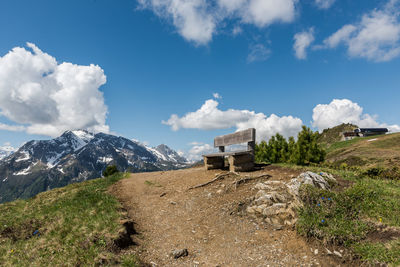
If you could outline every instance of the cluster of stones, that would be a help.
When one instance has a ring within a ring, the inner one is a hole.
[[[289,226],[293,226],[297,220],[296,211],[302,204],[299,195],[299,189],[302,184],[307,184],[326,190],[330,190],[331,188],[330,184],[336,183],[336,179],[332,175],[325,173],[318,174],[311,172],[306,172],[293,179],[288,183],[272,180],[256,184],[254,188],[259,191],[257,193],[253,198],[250,204],[247,208],[247,212],[254,217],[262,218],[265,222],[276,227]]]

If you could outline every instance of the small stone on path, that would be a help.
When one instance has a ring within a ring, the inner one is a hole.
[[[176,249],[178,250],[174,250],[172,251],[172,255],[175,259],[179,259],[177,258],[188,256],[188,250],[186,249]]]

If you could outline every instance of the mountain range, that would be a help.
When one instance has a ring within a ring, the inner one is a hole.
[[[175,151],[163,144],[153,148],[148,147],[138,142],[123,137],[102,133],[95,134],[84,130],[65,131],[60,137],[50,140],[30,141],[26,143],[13,153],[10,148],[1,152],[3,156],[0,160],[0,203],[20,198],[29,198],[40,192],[72,183],[100,177],[104,169],[109,165],[116,165],[120,171],[135,172],[141,172],[177,169],[187,167],[190,163]]]

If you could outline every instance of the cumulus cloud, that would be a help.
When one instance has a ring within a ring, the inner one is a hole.
[[[354,24],[345,25],[336,32],[324,40],[324,46],[327,48],[335,48],[341,44],[347,46],[347,51],[350,57],[354,57],[365,58],[372,61],[379,62],[389,61],[400,55],[400,29],[398,0],[391,0],[381,9],[376,9],[368,13],[363,15],[360,21]]]
[[[387,127],[390,131],[395,132],[400,131],[400,125],[389,125],[385,123],[379,123],[377,120],[377,116],[372,116],[368,114],[363,112],[363,108],[350,100],[346,99],[335,99],[328,104],[318,104],[313,110],[313,116],[312,114],[313,121],[312,125],[320,131],[324,129],[333,127],[343,123],[351,123],[356,125],[360,127]]]
[[[192,146],[192,147],[185,156],[189,161],[196,161],[201,159],[202,157],[202,155],[209,154],[217,151],[212,145],[206,144],[196,144]]]
[[[94,131],[108,132],[109,128],[105,123],[107,111],[102,92],[99,91],[99,87],[106,83],[106,77],[102,69],[96,65],[83,66],[65,62],[60,64],[50,55],[41,51],[38,47],[31,43],[27,43],[28,48],[16,47],[0,58],[0,109],[2,115],[19,124],[18,126],[0,125],[0,129],[19,131],[25,130],[29,133],[56,136],[66,130],[79,128]]]
[[[250,51],[247,57],[247,62],[250,63],[258,61],[264,61],[268,59],[271,53],[271,50],[264,45],[262,44],[256,44],[250,46]]]
[[[279,133],[286,137],[295,136],[301,129],[302,123],[301,119],[290,116],[286,116],[280,117],[274,114],[267,116],[262,113],[255,113],[254,111],[229,109],[225,111],[218,109],[218,101],[211,99],[205,102],[198,110],[188,113],[182,117],[174,114],[167,121],[163,121],[162,123],[170,126],[172,130],[176,131],[182,128],[207,130],[226,129],[234,127],[237,130],[243,130],[249,128],[256,128],[257,132],[256,136],[258,141],[268,139],[277,133]]]
[[[315,29],[311,28],[307,31],[303,31],[294,35],[294,39],[295,43],[294,42],[293,49],[294,49],[296,58],[301,59],[306,59],[307,57],[306,49],[309,47],[314,40],[314,30]]]
[[[316,4],[318,8],[323,9],[327,9],[329,8],[334,4],[335,0],[315,0],[315,4]]]
[[[223,97],[218,93],[213,93],[213,97],[216,99],[220,99]]]
[[[169,21],[175,26],[179,34],[186,40],[193,42],[197,45],[204,45],[211,41],[213,37],[218,31],[218,26],[223,25],[225,20],[232,20],[247,24],[251,24],[260,27],[265,27],[271,24],[279,22],[287,23],[293,21],[295,16],[295,6],[298,0],[202,0],[138,0],[139,6],[143,9],[148,9],[153,11],[156,15]],[[241,32],[241,28],[234,27],[233,31],[236,34]]]

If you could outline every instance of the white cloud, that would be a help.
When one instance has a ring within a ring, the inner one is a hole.
[[[311,28],[307,31],[303,31],[294,35],[295,44],[294,42],[293,49],[294,49],[296,58],[301,59],[305,59],[307,58],[307,54],[306,50],[311,44],[314,40],[314,30],[315,29]]]
[[[213,93],[213,97],[216,99],[220,99],[223,97],[218,93]]]
[[[9,125],[1,123],[0,124],[0,130],[15,131],[24,131],[27,129],[23,126],[17,125]]]
[[[353,32],[357,30],[357,29],[358,28],[353,25],[345,25],[331,36],[324,40],[324,44],[328,47],[330,48],[334,48],[338,46],[341,42],[349,42],[350,38],[350,36]]]
[[[207,130],[226,129],[234,127],[238,130],[243,130],[249,128],[256,128],[257,141],[268,139],[277,133],[279,133],[286,137],[295,136],[301,129],[302,123],[301,119],[290,116],[286,116],[280,117],[272,113],[269,117],[262,113],[255,113],[254,111],[229,109],[225,111],[218,109],[218,101],[211,99],[205,102],[200,108],[194,112],[190,112],[182,117],[178,117],[178,115],[173,114],[168,121],[163,121],[162,123],[170,126],[175,131],[184,128]]]
[[[325,40],[324,41],[325,48],[334,48],[341,44],[347,45],[347,51],[350,57],[354,57],[365,58],[372,61],[379,62],[389,61],[400,55],[400,29],[398,1],[396,0],[392,0],[381,9],[379,10],[376,9],[367,14],[364,14],[359,22],[355,24],[349,24],[344,26]]]
[[[249,47],[250,51],[247,57],[247,62],[250,63],[258,61],[264,61],[268,59],[271,53],[271,50],[264,45],[262,44],[254,44],[256,45],[252,45]]]
[[[323,9],[327,9],[329,8],[334,4],[335,0],[315,0],[315,4],[319,7],[317,8]]]
[[[203,154],[209,154],[217,151],[214,147],[208,144],[195,144],[197,145],[193,145],[193,146],[185,156],[189,161],[196,161],[201,159]]]
[[[83,66],[65,62],[58,64],[55,58],[43,52],[33,44],[29,43],[27,45],[32,51],[19,47],[14,48],[0,59],[0,114],[21,125],[16,126],[0,125],[1,129],[21,131],[25,129],[29,133],[56,136],[69,129],[81,128],[97,132],[98,131],[108,132],[109,128],[105,123],[107,111],[102,92],[99,91],[99,87],[106,83],[106,77],[102,69],[96,65]]]
[[[247,2],[247,6],[244,7],[244,12],[241,16],[244,22],[255,25],[259,27],[264,27],[276,22],[284,22],[288,23],[293,21],[295,16],[295,6],[296,0],[251,0]]]
[[[237,35],[241,34],[243,31],[242,27],[238,26],[235,26],[232,31],[232,34],[236,36]]]
[[[298,0],[197,0],[138,0],[140,7],[144,9],[150,9],[158,16],[166,19],[172,22],[181,36],[187,40],[193,42],[197,45],[204,45],[211,41],[213,37],[218,31],[218,26],[223,25],[225,20],[239,21],[241,23],[251,24],[261,28],[277,22],[289,23],[293,21],[295,17],[295,5]],[[241,32],[237,25],[232,31],[237,34]]]
[[[343,123],[351,123],[356,125],[360,127],[386,127],[393,132],[400,131],[400,125],[390,125],[383,123],[377,122],[377,116],[372,116],[366,113],[363,113],[363,108],[358,105],[350,100],[346,99],[335,99],[328,104],[318,104],[313,110],[313,116],[312,114],[313,121],[312,125],[320,131],[324,129],[333,127]]]

